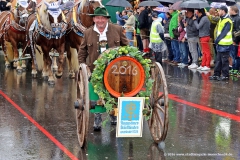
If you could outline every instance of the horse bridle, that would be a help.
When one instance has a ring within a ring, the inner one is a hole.
[[[23,15],[27,13],[24,11],[28,11],[25,9],[23,11],[19,10],[18,6],[16,9],[17,13],[17,14],[16,16],[12,10],[11,12],[14,16],[16,18],[20,18],[18,24],[14,19],[14,23],[13,21],[10,25],[11,26],[17,30],[20,31],[25,31],[25,27],[27,23],[26,19],[25,21]],[[23,21],[24,22],[24,26],[22,26],[19,24]]]

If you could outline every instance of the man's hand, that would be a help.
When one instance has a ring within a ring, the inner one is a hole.
[[[196,16],[195,16],[191,19],[196,20]]]
[[[119,10],[118,12],[117,10],[116,14],[120,14]]]
[[[187,23],[185,21],[184,26],[187,27]]]
[[[182,40],[183,44],[185,42],[185,38],[183,38]]]
[[[163,23],[166,24],[166,20],[164,18]]]

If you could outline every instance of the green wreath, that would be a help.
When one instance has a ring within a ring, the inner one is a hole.
[[[150,66],[151,60],[149,59],[144,59],[141,52],[135,47],[125,46],[122,47],[114,48],[109,51],[111,52],[104,52],[101,54],[101,58],[99,58],[93,63],[95,67],[92,74],[90,82],[92,83],[94,90],[94,91],[99,97],[105,101],[104,105],[106,109],[107,113],[109,113],[113,110],[113,106],[116,106],[117,104],[116,100],[110,94],[106,89],[103,82],[103,78],[105,69],[109,62],[110,62],[114,59],[123,55],[131,56],[132,57],[139,61],[139,62],[143,67],[145,71],[145,87],[146,87],[144,91],[140,91],[136,96],[137,97],[146,97],[145,104],[145,105],[149,105],[149,97],[152,91],[153,81],[155,81],[151,79],[150,70]]]

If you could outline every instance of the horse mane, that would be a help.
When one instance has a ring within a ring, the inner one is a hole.
[[[83,10],[83,9],[88,0],[82,0],[79,7],[82,12]]]
[[[17,5],[17,0],[12,0],[10,1],[11,3],[11,11],[12,9],[11,16],[11,20],[15,20],[16,22],[18,15],[16,7]]]
[[[47,28],[45,29],[51,30],[51,26],[50,24],[48,12],[46,11],[47,9],[47,5],[46,7],[45,3],[42,3],[42,4],[38,12],[39,12],[40,20],[43,26]],[[56,0],[44,0],[49,3],[56,2]]]
[[[10,1],[11,3],[11,9],[15,9],[15,8],[17,5],[17,0],[12,0]]]

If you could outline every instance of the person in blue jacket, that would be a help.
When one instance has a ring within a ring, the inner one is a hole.
[[[118,10],[116,13],[117,24],[120,24],[118,25],[124,26],[125,25],[125,21],[123,21],[128,19],[128,16],[126,10],[123,10],[121,14],[120,13]]]

